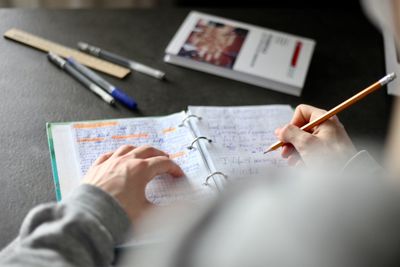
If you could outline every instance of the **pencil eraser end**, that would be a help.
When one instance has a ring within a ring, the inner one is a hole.
[[[395,73],[391,73],[387,75],[378,81],[381,85],[382,86],[383,86],[394,80],[396,78],[396,74]]]

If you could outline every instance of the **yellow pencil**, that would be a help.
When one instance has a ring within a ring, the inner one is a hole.
[[[379,89],[396,78],[396,75],[393,73],[387,75],[381,79],[355,95],[333,108],[323,115],[301,127],[300,129],[304,131],[309,131],[316,126],[319,125],[340,112],[354,104],[366,96],[375,91]],[[270,146],[267,151],[264,152],[264,154],[274,150],[284,145],[284,142],[278,141]]]

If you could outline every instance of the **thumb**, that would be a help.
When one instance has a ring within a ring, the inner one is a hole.
[[[307,148],[311,147],[311,145],[315,142],[317,138],[311,134],[302,130],[298,127],[291,124],[288,124],[282,128],[277,131],[277,137],[283,142],[292,144],[299,153],[301,156]]]

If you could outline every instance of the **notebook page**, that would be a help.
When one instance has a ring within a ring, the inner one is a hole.
[[[162,205],[179,200],[200,198],[211,193],[210,189],[203,185],[204,179],[208,174],[201,157],[197,151],[186,149],[193,138],[191,133],[186,127],[178,127],[185,115],[185,111],[167,116],[159,117],[124,119],[75,123],[71,125],[78,163],[82,177],[85,174],[91,165],[100,155],[110,151],[114,151],[122,145],[130,144],[135,146],[150,145],[155,147],[168,153],[173,160],[179,164],[185,173],[185,177],[179,178],[174,178],[169,175],[158,176],[149,183],[146,189],[146,196],[153,203]]]
[[[268,169],[272,167],[286,166],[285,160],[281,159],[279,152],[263,153],[271,144],[277,141],[274,131],[277,127],[281,127],[289,122],[293,114],[292,108],[287,105],[269,105],[265,106],[216,107],[194,106],[189,106],[188,111],[203,118],[195,122],[198,135],[206,136],[212,140],[212,144],[207,144],[208,157],[212,160],[215,170],[221,171],[228,175],[228,179],[232,180],[248,178],[263,177]]]

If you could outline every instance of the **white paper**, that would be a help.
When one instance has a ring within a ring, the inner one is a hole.
[[[278,152],[273,152],[266,154],[263,153],[271,144],[277,141],[274,131],[277,127],[281,127],[289,122],[293,114],[291,107],[286,105],[267,105],[269,106],[214,107],[189,106],[189,111],[194,114],[203,118],[195,123],[199,134],[205,136],[211,139],[212,143],[207,145],[207,150],[216,170],[224,172],[230,180],[249,178],[262,177],[267,169],[273,167],[286,165]]]
[[[55,175],[55,180],[59,185],[59,193],[61,193],[61,200],[68,196],[68,193],[72,191],[75,187],[79,185],[80,181],[80,175],[78,163],[75,156],[74,144],[72,138],[72,133],[69,124],[55,124],[51,126],[53,144],[54,146],[55,158],[57,166],[57,172],[53,174]]]
[[[107,121],[80,123],[72,124],[74,142],[76,146],[77,156],[81,172],[81,176],[85,174],[91,165],[100,155],[110,151],[114,151],[123,145],[128,144],[135,146],[150,145],[168,153],[173,160],[178,163],[187,176],[180,178],[174,178],[169,175],[158,176],[149,183],[146,189],[146,196],[152,203],[163,205],[178,200],[192,198],[190,199],[198,198],[210,193],[210,188],[203,185],[204,179],[208,174],[207,170],[204,165],[204,162],[197,150],[189,150],[188,147],[193,139],[190,131],[184,127],[178,127],[186,113],[182,112],[171,115],[162,117],[149,118],[121,119],[113,121]]]

